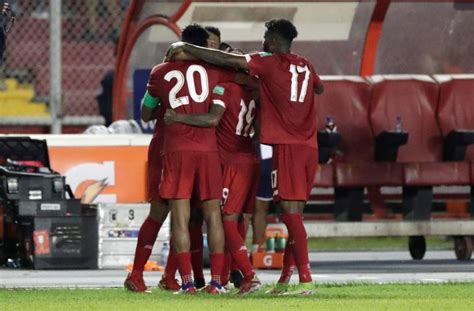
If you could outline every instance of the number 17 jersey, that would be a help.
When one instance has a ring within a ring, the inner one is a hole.
[[[261,53],[246,55],[248,65],[249,75],[259,77],[260,105],[260,139],[262,143],[274,145],[279,144],[299,144],[317,148],[317,132],[314,88],[318,86],[321,82],[312,65],[306,58],[291,53],[283,54]]]
[[[235,72],[227,70],[199,61],[174,61],[160,64],[154,67],[150,75],[147,87],[150,94],[155,97],[159,97],[164,109],[172,109],[177,113],[185,114],[208,113],[212,102],[212,90],[217,83],[222,82],[226,82],[234,80]],[[175,123],[165,127],[164,134],[164,140],[162,154],[181,151],[218,152],[215,128],[208,128],[196,127],[179,123]]]

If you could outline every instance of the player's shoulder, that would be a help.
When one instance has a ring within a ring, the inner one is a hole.
[[[291,57],[296,61],[302,65],[308,65],[312,68],[313,68],[313,64],[312,63],[309,59],[303,56],[297,54],[291,53],[292,54],[287,54]]]
[[[225,72],[230,70],[219,66],[218,66],[208,63],[204,61],[197,61],[196,64],[199,65],[200,65],[206,69],[206,71],[211,72]]]
[[[158,75],[163,72],[166,71],[167,67],[169,67],[169,63],[168,62],[165,62],[158,64],[153,67],[151,71],[151,75]]]
[[[256,52],[252,52],[245,55],[245,56],[248,62],[249,59],[256,60],[269,60],[275,58],[277,54],[273,54],[268,52],[258,51]]]

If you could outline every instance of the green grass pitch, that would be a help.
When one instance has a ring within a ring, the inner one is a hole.
[[[401,284],[379,285],[360,284],[336,285],[317,285],[317,295],[303,297],[289,296],[270,296],[260,292],[246,296],[240,296],[233,294],[217,296],[210,296],[205,294],[189,295],[176,295],[155,289],[151,294],[137,294],[118,289],[0,289],[0,310],[60,310],[64,311],[77,310],[125,310],[129,311],[144,310],[172,310],[176,311],[185,310],[195,311],[200,310],[212,311],[221,310],[265,310],[269,311],[286,310],[387,310],[474,310],[474,283],[447,283],[443,284]]]

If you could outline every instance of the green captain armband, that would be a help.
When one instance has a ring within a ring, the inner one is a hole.
[[[142,101],[144,106],[148,107],[148,108],[152,109],[156,108],[159,104],[159,98],[156,98],[150,95],[148,91],[149,90],[147,90],[144,95]]]

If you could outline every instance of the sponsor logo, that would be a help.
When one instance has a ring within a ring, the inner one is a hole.
[[[272,255],[267,255],[263,257],[263,262],[264,266],[271,267],[273,263],[273,259]]]

